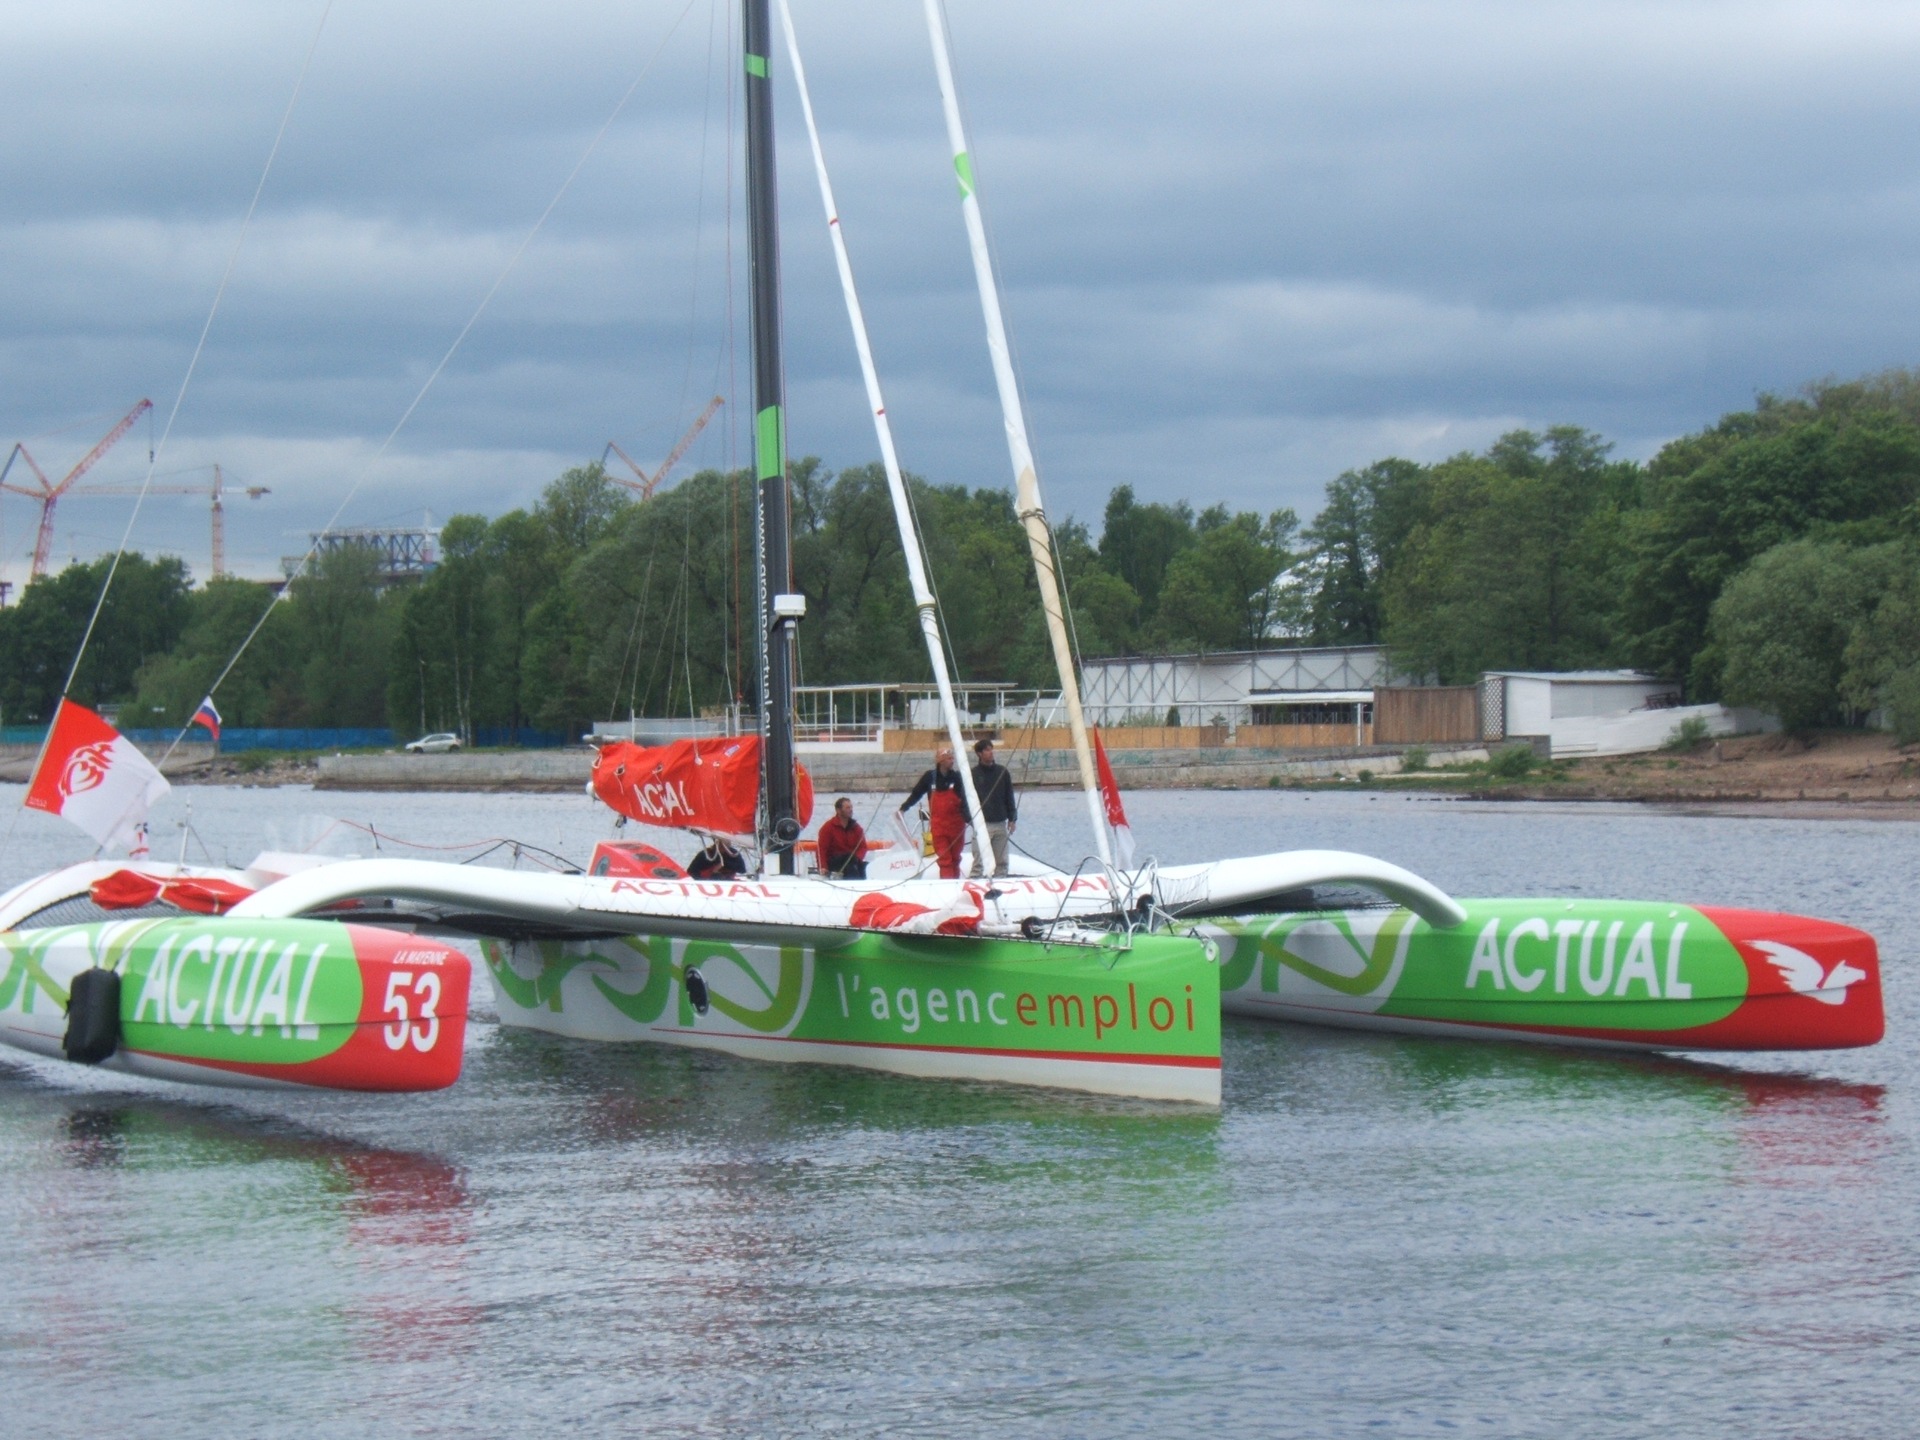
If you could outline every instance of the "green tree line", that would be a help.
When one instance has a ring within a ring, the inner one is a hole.
[[[1248,648],[1277,643],[1386,643],[1403,675],[1463,684],[1487,669],[1635,665],[1680,682],[1689,699],[1761,705],[1798,730],[1886,711],[1905,738],[1920,738],[1920,377],[1900,371],[1774,397],[1666,445],[1647,463],[1614,459],[1604,438],[1575,426],[1508,433],[1486,450],[1426,464],[1391,457],[1334,478],[1317,517],[1139,500],[1128,485],[1111,491],[1098,529],[1070,519],[1056,526],[1056,546],[1083,655]],[[82,702],[121,702],[129,723],[182,724],[249,631],[260,632],[217,695],[228,724],[573,732],[598,719],[705,711],[753,695],[752,488],[745,474],[705,471],[642,504],[588,465],[554,479],[531,509],[448,521],[437,568],[420,581],[382,587],[369,551],[330,552],[274,600],[267,586],[231,578],[193,589],[180,561],[125,556],[73,692]],[[792,467],[794,568],[811,608],[799,634],[803,684],[927,680],[883,471],[876,464],[833,472],[809,458]],[[964,678],[1047,686],[1053,676],[1023,535],[1008,492],[915,480],[910,484],[956,670]],[[0,618],[0,711],[10,724],[50,715],[106,568],[100,560],[34,583]]]

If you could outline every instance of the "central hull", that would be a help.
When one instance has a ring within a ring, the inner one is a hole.
[[[1219,967],[1208,946],[1157,935],[1092,946],[863,932],[827,937],[811,932],[730,941],[643,934],[590,939],[482,942],[503,1024],[602,1042],[650,1042],[714,1050],[758,1060],[823,1063],[932,1078],[988,1081],[1217,1106],[1221,1094]]]

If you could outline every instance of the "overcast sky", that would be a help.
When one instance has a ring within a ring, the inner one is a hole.
[[[1909,3],[1593,3],[952,0],[955,53],[1051,510],[1093,520],[1116,482],[1149,496],[1313,512],[1330,477],[1389,454],[1435,459],[1519,425],[1584,424],[1637,458],[1767,391],[1914,362],[1920,219],[1920,7]],[[273,494],[229,502],[229,560],[243,573],[266,574],[365,477],[342,523],[376,525],[528,504],[561,468],[598,458],[610,438],[650,465],[716,392],[730,402],[683,469],[744,460],[748,381],[739,229],[735,0],[580,0],[539,6],[336,0],[259,211],[159,469],[162,486],[203,485],[210,463]],[[0,160],[0,444],[22,439],[56,479],[140,396],[169,410],[325,1],[5,2]],[[935,481],[1002,486],[1009,478],[918,0],[793,0],[904,462]],[[779,58],[791,445],[836,467],[876,457],[783,56]],[[628,86],[657,53],[652,71],[385,458],[369,461]],[[208,568],[205,499],[153,498],[134,543]],[[55,563],[112,548],[132,502],[75,496],[59,509]],[[0,507],[7,578],[23,579],[38,507],[12,495]],[[144,424],[81,484],[135,485],[145,468]]]

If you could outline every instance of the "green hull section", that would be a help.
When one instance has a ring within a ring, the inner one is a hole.
[[[1657,1049],[1821,1049],[1876,1043],[1884,1028],[1876,947],[1870,936],[1848,927],[1791,915],[1632,901],[1465,900],[1466,923],[1441,931],[1399,907],[1261,915],[1211,920],[1201,928],[1221,949],[1223,1003],[1228,1012],[1363,1028],[1438,1033],[1506,1034]]]

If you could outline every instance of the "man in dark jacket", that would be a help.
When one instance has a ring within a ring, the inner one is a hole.
[[[696,880],[712,880],[744,875],[747,870],[745,859],[729,842],[717,836],[711,836],[709,842],[688,863],[686,868],[689,878]]]
[[[835,801],[834,814],[821,826],[817,839],[817,849],[820,872],[832,878],[865,880],[868,876],[865,858],[866,842],[864,830],[853,817],[853,803],[849,797],[840,797]]]
[[[981,739],[974,746],[977,762],[972,769],[972,778],[994,857],[994,875],[998,877],[1009,875],[1009,838],[1016,826],[1017,812],[1014,788],[1009,771],[996,763],[993,742],[989,739]],[[982,873],[977,849],[971,874],[976,877]]]

